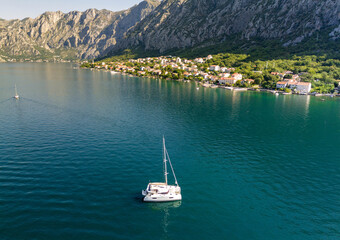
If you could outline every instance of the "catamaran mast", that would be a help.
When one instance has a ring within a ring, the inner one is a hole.
[[[166,152],[165,143],[165,139],[163,135],[163,158],[164,172],[165,182],[167,186],[167,173],[168,175],[167,170],[167,165],[166,161],[167,163],[166,156],[167,156]]]

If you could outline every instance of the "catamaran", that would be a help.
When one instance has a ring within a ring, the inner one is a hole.
[[[15,86],[15,94],[14,98],[17,99],[19,99],[19,94],[18,96],[17,90],[16,83]]]
[[[165,182],[153,182],[148,184],[146,189],[141,191],[143,196],[144,196],[143,201],[148,202],[162,202],[177,201],[182,199],[181,190],[180,186],[179,186],[171,163],[170,158],[165,146],[165,140],[163,135],[163,164],[164,176]],[[167,176],[168,175],[167,168],[167,162],[169,162],[175,181],[175,185],[168,185],[168,181]]]

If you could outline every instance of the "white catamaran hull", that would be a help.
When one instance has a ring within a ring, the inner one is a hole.
[[[179,194],[180,195],[176,195],[170,196],[172,195],[167,196],[163,196],[159,194],[160,195],[149,196],[145,196],[143,200],[145,202],[164,202],[177,201],[182,200],[182,196]]]
[[[169,185],[165,184],[167,183],[149,183],[146,189],[141,192],[144,197],[143,201],[148,202],[162,202],[177,201],[182,199],[181,193],[181,189],[179,186]]]

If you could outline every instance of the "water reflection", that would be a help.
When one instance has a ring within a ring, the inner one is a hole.
[[[232,110],[231,114],[232,118],[232,121],[236,121],[238,119],[240,110],[241,94],[240,92],[235,91],[231,91],[231,102]]]
[[[161,226],[164,234],[163,239],[167,239],[168,229],[169,223],[170,209],[175,208],[177,208],[181,206],[181,201],[177,201],[173,202],[155,203],[147,203],[150,208],[155,211],[159,211],[162,213],[163,217],[161,222]]]
[[[151,208],[152,210],[161,211],[167,211],[172,208],[177,208],[181,206],[181,201],[176,201],[172,202],[156,203],[146,203],[150,209]]]
[[[308,117],[309,113],[310,104],[310,100],[311,96],[310,95],[306,95],[308,96],[304,96],[306,97],[305,110],[305,117]]]

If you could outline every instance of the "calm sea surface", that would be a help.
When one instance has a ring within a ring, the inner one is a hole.
[[[340,98],[327,98],[323,101],[316,97],[304,96],[277,96],[265,93],[235,92],[219,89],[196,88],[196,84],[132,77],[96,71],[74,69],[72,64],[18,64],[0,64],[0,236],[1,240],[44,239],[137,239],[238,239],[279,240],[340,239]],[[182,202],[163,204],[147,204],[142,202],[141,191],[150,181],[162,181],[162,134],[166,137],[167,146],[183,195]],[[19,101],[13,99],[15,82],[21,97]]]

